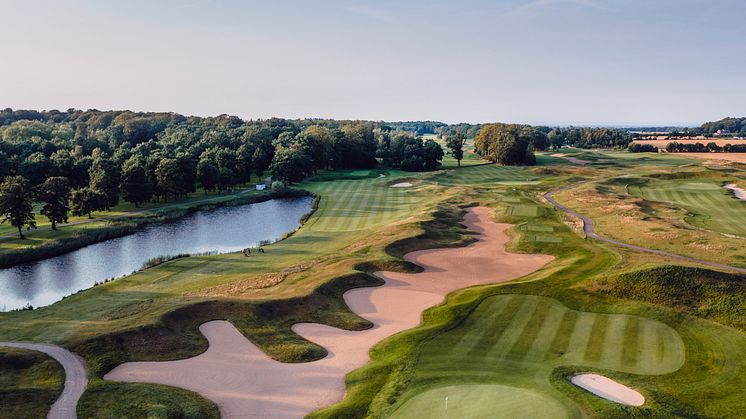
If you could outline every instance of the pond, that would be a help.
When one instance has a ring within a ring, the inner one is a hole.
[[[34,308],[49,305],[75,292],[92,287],[94,283],[130,274],[140,269],[146,261],[156,257],[210,252],[223,253],[239,251],[247,247],[254,247],[264,241],[275,241],[299,227],[301,218],[312,210],[312,197],[298,198],[276,199],[264,202],[197,212],[173,222],[150,225],[135,233],[95,244],[52,258],[0,270],[0,310],[5,311],[21,308],[30,303]]]

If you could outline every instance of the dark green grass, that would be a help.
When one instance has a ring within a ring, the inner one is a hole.
[[[746,331],[746,276],[727,273],[700,268],[668,265],[630,272],[614,276],[607,276],[597,282],[598,291],[607,292],[621,298],[648,302],[653,304],[665,306],[700,317],[708,319]]]
[[[50,408],[61,392],[64,381],[64,372],[61,366],[51,357],[39,352],[20,349],[0,347],[0,418],[45,418]]]
[[[165,386],[155,385],[112,383],[94,383],[84,394],[78,405],[78,417],[82,419],[137,419],[141,418],[166,419],[176,418],[185,419],[216,419],[220,417],[217,406],[213,403],[192,392]],[[121,408],[126,405],[126,409]]]

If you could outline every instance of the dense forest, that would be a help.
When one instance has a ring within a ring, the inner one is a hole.
[[[311,119],[303,120],[272,119],[248,121],[232,116],[188,117],[174,113],[139,113],[127,111],[70,110],[66,111],[33,111],[4,109],[0,114],[0,214],[15,226],[32,225],[34,218],[28,214],[35,201],[43,203],[42,213],[55,223],[67,222],[67,214],[82,215],[113,207],[122,199],[136,205],[153,200],[169,200],[195,192],[200,185],[206,192],[226,190],[271,175],[273,180],[288,184],[297,182],[323,169],[372,169],[379,165],[411,171],[435,170],[439,167],[444,154],[439,144],[432,140],[423,141],[417,134],[433,131],[446,124],[429,122],[391,123]]]
[[[746,136],[746,117],[736,118],[728,117],[717,121],[707,122],[701,126],[701,134],[706,135],[711,135],[720,130],[726,130],[731,133],[737,135]]]

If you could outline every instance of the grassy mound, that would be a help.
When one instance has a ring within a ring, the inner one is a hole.
[[[165,386],[136,384],[106,383],[108,384],[90,388],[85,392],[78,405],[78,418],[104,419],[149,418],[216,419],[220,417],[218,409],[215,404],[190,391]],[[155,387],[162,391],[153,391]]]
[[[42,353],[27,350],[11,348],[0,348],[0,418],[45,418],[51,406],[61,393],[64,381],[64,373],[62,367],[50,357]]]
[[[599,281],[598,286],[600,290],[622,298],[646,302],[671,308],[737,328],[746,332],[746,276],[731,274],[706,269],[667,265],[626,273]]]

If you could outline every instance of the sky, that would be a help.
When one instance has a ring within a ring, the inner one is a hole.
[[[0,107],[19,109],[129,109],[137,111],[173,111],[188,115],[212,116],[226,113],[248,119],[275,117],[386,120],[438,120],[450,123],[508,122],[540,124],[645,125],[694,125],[728,116],[746,116],[746,0],[511,0],[315,1],[75,0],[0,0]]]

